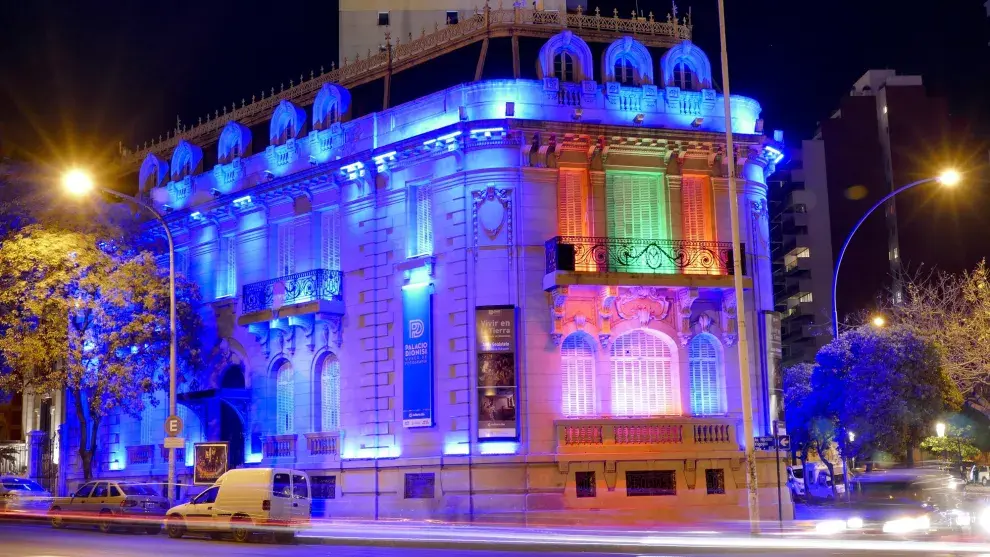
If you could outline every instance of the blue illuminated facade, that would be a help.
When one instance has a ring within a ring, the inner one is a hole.
[[[327,82],[308,103],[273,102],[267,146],[261,147],[248,126],[230,120],[218,135],[215,165],[207,168],[202,147],[180,140],[169,161],[151,151],[139,169],[140,192],[166,214],[177,243],[178,270],[200,285],[211,350],[198,387],[179,396],[190,465],[194,441],[228,441],[234,466],[275,465],[302,469],[331,489],[320,492],[320,511],[335,516],[469,519],[482,515],[510,520],[612,508],[638,516],[745,516],[737,340],[726,165],[737,164],[744,265],[757,431],[763,433],[773,417],[759,333],[765,310],[772,309],[765,183],[781,147],[763,137],[759,103],[742,95],[729,98],[737,151],[726,157],[724,99],[714,89],[708,57],[688,40],[659,56],[631,36],[617,36],[598,60],[577,31],[564,30],[545,43],[538,56],[538,79],[484,80],[445,89],[384,111],[354,116],[348,89]],[[161,482],[166,470],[162,441],[163,404],[139,419],[108,419],[99,475]],[[627,497],[629,486],[644,474],[676,487],[676,498]],[[436,475],[435,497],[427,500],[408,496],[411,473]],[[776,488],[761,488],[766,514],[776,516]],[[773,475],[772,455],[761,455],[760,474]],[[191,482],[189,466],[180,468],[181,481]]]

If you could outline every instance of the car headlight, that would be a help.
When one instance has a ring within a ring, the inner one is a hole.
[[[968,512],[956,509],[952,512],[953,516],[953,520],[956,525],[962,527],[967,527],[971,525],[973,520],[971,515]]]
[[[845,521],[846,528],[854,530],[858,530],[863,528],[864,522],[862,518],[858,517],[853,517]]]
[[[926,515],[912,518],[906,517],[885,522],[882,529],[883,533],[900,534],[909,533],[914,531],[927,530],[930,526],[930,518]]]
[[[981,528],[990,531],[990,508],[984,510],[978,515],[977,522]]]
[[[826,535],[836,534],[846,530],[847,526],[846,521],[840,520],[825,520],[817,523],[815,527],[816,533]]]

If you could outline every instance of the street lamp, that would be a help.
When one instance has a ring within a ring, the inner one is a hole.
[[[63,184],[66,190],[77,196],[87,195],[95,189],[133,203],[151,213],[162,225],[165,231],[169,249],[169,291],[170,351],[169,374],[169,410],[170,416],[176,416],[176,370],[177,348],[176,321],[176,291],[175,284],[174,245],[172,236],[166,221],[154,208],[135,197],[128,195],[96,185],[91,175],[82,169],[74,169],[65,173],[63,177]],[[168,495],[171,500],[175,484],[175,448],[169,448],[168,471]]]
[[[875,315],[871,320],[872,325],[877,328],[882,328],[886,323],[885,318],[881,315]]]
[[[944,170],[939,176],[927,178],[910,183],[895,190],[885,196],[872,206],[858,221],[846,237],[838,255],[833,275],[832,294],[832,314],[833,338],[838,338],[837,291],[837,281],[839,272],[844,254],[853,236],[866,219],[879,207],[898,194],[916,186],[932,182],[938,182],[945,187],[954,187],[961,181],[961,174],[953,169]]]
[[[937,436],[940,438],[944,438],[946,435],[946,423],[938,422],[935,427]]]

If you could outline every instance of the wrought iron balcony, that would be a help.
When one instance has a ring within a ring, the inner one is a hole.
[[[560,271],[589,272],[593,273],[614,272],[660,274],[733,275],[733,260],[731,243],[720,242],[596,237],[557,236],[546,242],[546,274]],[[745,258],[741,262],[746,275]]]
[[[242,314],[275,309],[287,306],[317,301],[342,302],[342,272],[338,270],[316,269],[255,283],[243,286]]]

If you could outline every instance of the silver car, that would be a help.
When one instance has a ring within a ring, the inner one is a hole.
[[[94,525],[107,534],[116,527],[155,534],[161,531],[164,516],[169,507],[167,499],[157,494],[155,490],[147,485],[113,481],[93,481],[82,485],[71,497],[58,497],[53,500],[49,514],[52,526],[59,529],[70,523]]]
[[[40,485],[32,480],[11,476],[0,476],[0,513],[6,514],[29,515],[44,515],[48,510],[52,501],[52,495]]]

